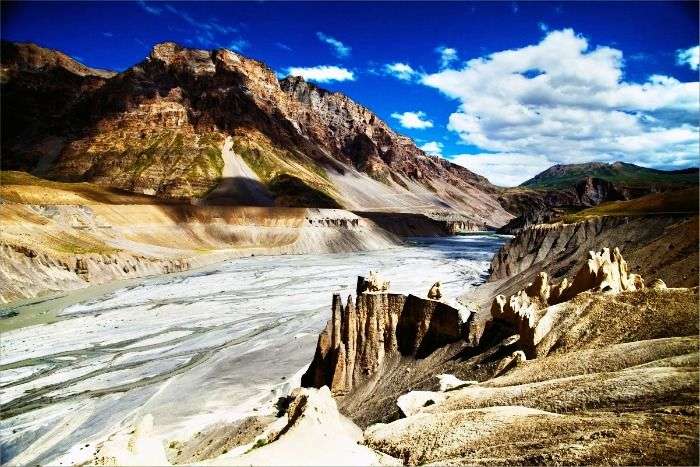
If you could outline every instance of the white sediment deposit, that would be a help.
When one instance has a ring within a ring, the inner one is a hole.
[[[0,243],[0,301],[5,303],[20,298],[33,297],[50,292],[71,290],[121,279],[183,271],[235,257],[265,255],[347,252],[388,248],[401,243],[399,239],[368,220],[347,211],[335,209],[277,208],[253,208],[221,206],[160,205],[41,205],[2,203],[0,209],[2,236]]]
[[[496,236],[473,236],[414,241],[409,246],[349,254],[259,256],[231,260],[198,272],[145,279],[103,296],[95,297],[64,309],[53,310],[54,322],[2,332],[0,370],[4,418],[0,430],[4,461],[13,464],[92,459],[96,445],[123,428],[133,426],[146,414],[153,415],[153,437],[167,446],[174,441],[184,441],[214,423],[228,423],[271,410],[272,403],[296,385],[289,380],[312,360],[317,336],[330,314],[330,293],[350,294],[356,288],[351,278],[371,270],[380,270],[395,292],[426,291],[438,277],[445,297],[455,297],[485,278],[491,256],[504,240]],[[20,307],[18,318],[34,312],[32,307]],[[415,270],[430,270],[430,278],[417,275]],[[50,311],[52,302],[38,304]],[[316,222],[334,222],[327,218]]]

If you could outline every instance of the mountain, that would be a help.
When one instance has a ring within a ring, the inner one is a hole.
[[[87,68],[63,54],[29,44],[3,43],[2,72],[3,112],[14,115],[13,122],[3,121],[3,169],[19,170],[59,181],[85,181],[164,199],[210,204],[340,207],[353,210],[415,212],[435,214],[456,213],[485,226],[502,226],[511,216],[497,202],[498,189],[482,177],[436,156],[428,156],[409,139],[396,133],[376,115],[343,94],[326,91],[297,77],[277,78],[275,72],[262,63],[225,49],[211,51],[188,49],[169,42],[156,45],[145,60],[118,74]]]
[[[604,163],[593,162],[581,164],[555,165],[540,173],[531,179],[521,184],[520,187],[539,188],[545,189],[566,187],[578,183],[587,178],[597,178],[611,183],[622,190],[649,189],[660,189],[670,187],[686,186],[698,183],[698,169],[694,168],[671,171],[666,171],[642,167],[624,162]]]
[[[506,210],[517,216],[501,228],[503,233],[516,233],[521,229],[530,225],[557,221],[575,212],[609,202],[631,200],[651,194],[693,188],[697,191],[699,174],[697,168],[672,171],[665,171],[646,168],[622,162],[609,163],[590,163],[553,166],[517,187],[503,190],[499,196],[499,201]]]

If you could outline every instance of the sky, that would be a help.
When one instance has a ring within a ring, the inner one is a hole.
[[[661,169],[676,169],[700,165],[698,55],[698,2],[295,2],[212,2],[142,1],[138,2],[2,2],[1,36],[4,40],[29,41],[67,53],[88,66],[122,71],[144,59],[157,42],[174,41],[189,47],[209,49],[224,47],[265,62],[281,76],[298,74],[326,89],[342,92],[374,111],[397,131],[414,139],[418,146],[488,177],[495,185],[515,186],[554,164],[618,160]]]

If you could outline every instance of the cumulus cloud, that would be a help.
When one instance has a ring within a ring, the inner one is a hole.
[[[395,112],[391,114],[392,118],[397,119],[400,123],[402,127],[412,129],[422,129],[429,128],[433,127],[433,122],[425,119],[426,115],[424,111],[418,111],[414,112],[406,111],[408,112],[399,113]]]
[[[440,69],[449,67],[451,63],[458,60],[457,50],[453,48],[443,46],[439,46],[434,50],[439,54],[440,58]]]
[[[300,76],[309,81],[313,81],[322,83],[334,81],[354,81],[355,77],[353,72],[344,68],[336,66],[320,65],[321,66],[309,67],[289,67],[286,71],[288,75],[296,76]]]
[[[677,64],[682,65],[687,65],[693,70],[698,70],[700,63],[700,46],[696,46],[688,49],[682,49],[677,51],[676,58]]]
[[[339,40],[336,39],[321,32],[317,32],[316,34],[319,40],[329,45],[333,50],[336,56],[340,58],[344,58],[350,55],[351,48]]]
[[[399,79],[408,81],[419,75],[417,74],[419,73],[415,70],[408,64],[397,62],[398,63],[386,64],[384,67],[384,72]]]
[[[591,49],[586,38],[569,29],[550,31],[540,43],[518,49],[502,51],[468,61],[462,69],[446,69],[421,77],[421,82],[456,100],[460,104],[449,118],[448,129],[456,133],[462,142],[503,157],[504,162],[519,158],[529,164],[538,161],[549,163],[574,163],[594,160],[607,161],[621,160],[645,165],[671,167],[686,164],[688,160],[697,162],[699,157],[698,138],[698,82],[683,83],[672,77],[652,74],[645,83],[623,82],[623,54],[620,50],[602,46]],[[483,161],[480,170],[488,169],[495,184],[518,178],[503,167],[503,180],[499,179],[494,159],[483,154],[478,158],[468,155],[467,161]]]
[[[420,149],[428,154],[433,155],[442,155],[443,144],[439,142],[435,141],[430,141],[420,146]]]

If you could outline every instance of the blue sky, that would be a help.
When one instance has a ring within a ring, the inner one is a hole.
[[[661,168],[698,166],[698,3],[648,2],[463,2],[354,3],[238,2],[194,3],[170,2],[2,3],[2,39],[33,42],[63,51],[89,66],[122,70],[142,60],[155,43],[167,40],[198,48],[226,47],[265,62],[280,74],[292,72],[317,80],[322,87],[341,91],[375,111],[396,130],[413,138],[419,145],[485,175],[498,185],[518,184],[553,163],[621,160]]]

